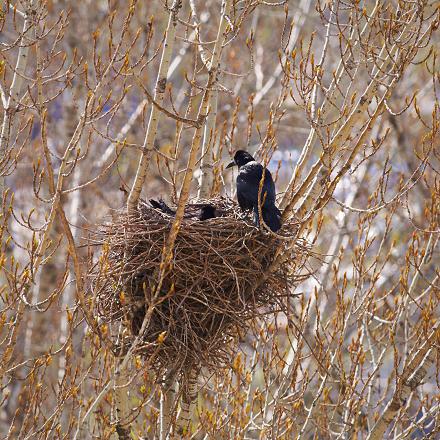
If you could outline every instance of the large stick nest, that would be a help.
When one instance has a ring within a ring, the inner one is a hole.
[[[228,363],[231,347],[230,340],[248,329],[250,320],[272,312],[285,309],[291,290],[300,279],[307,250],[296,237],[297,228],[294,223],[285,224],[279,232],[284,238],[278,238],[255,227],[250,219],[245,219],[237,204],[229,199],[217,198],[209,201],[216,209],[218,217],[203,221],[197,219],[201,203],[188,205],[175,244],[171,268],[166,274],[155,306],[142,337],[142,344],[137,353],[147,357],[156,356],[153,365],[158,371],[164,367],[180,369],[196,366],[215,368]],[[101,227],[97,234],[103,249],[101,257],[91,273],[90,289],[94,299],[95,312],[106,325],[120,330],[113,340],[115,350],[126,351],[139,332],[147,309],[151,304],[157,284],[163,248],[174,218],[142,202],[135,214],[129,215],[125,212],[116,212],[112,222]],[[273,272],[268,270],[280,245],[289,255]]]

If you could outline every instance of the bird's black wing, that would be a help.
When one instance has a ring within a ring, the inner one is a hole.
[[[258,162],[252,161],[240,166],[237,178],[237,197],[240,207],[244,210],[248,210],[253,209],[254,213],[254,221],[258,227],[260,223],[258,204],[258,196],[260,195],[261,210],[264,221],[271,230],[275,232],[281,228],[281,214],[275,204],[276,198],[276,194],[275,185],[271,173]],[[262,188],[260,193],[260,185],[264,174],[264,178]]]
[[[252,161],[241,167],[240,168],[237,178],[237,197],[239,204],[242,209],[251,209],[258,204],[258,197],[260,185],[264,169],[264,180],[261,195],[261,201],[264,201],[263,206],[272,206],[275,202],[275,186],[270,171],[266,169],[260,164],[254,161]]]
[[[240,207],[245,210],[251,209],[257,204],[258,196],[259,183],[261,179],[263,168],[259,163],[252,161],[240,167],[236,182],[237,184],[237,197]]]
[[[276,193],[275,186],[272,176],[269,170],[265,168],[265,175],[262,194],[265,194],[264,199],[264,206],[271,206],[275,204],[276,197]]]
[[[253,207],[253,203],[249,201],[245,194],[245,191],[240,191],[237,189],[237,197],[238,203],[240,207],[243,211],[247,211],[252,209]],[[237,187],[239,186],[238,181],[237,183]]]
[[[267,206],[262,209],[262,215],[263,219],[266,224],[273,232],[277,232],[281,227],[281,213],[278,208],[274,205],[269,205],[271,206]]]

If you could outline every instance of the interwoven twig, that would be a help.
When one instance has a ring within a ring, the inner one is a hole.
[[[285,308],[290,289],[304,276],[303,267],[308,248],[296,237],[297,226],[293,223],[284,225],[280,232],[284,237],[278,239],[257,229],[250,221],[245,220],[236,203],[226,198],[216,198],[208,202],[216,206],[218,217],[204,221],[198,221],[201,203],[188,205],[174,248],[172,268],[165,278],[161,289],[163,295],[155,306],[149,326],[143,337],[145,343],[139,353],[145,356],[156,355],[158,371],[163,367],[179,370],[196,365],[211,368],[219,367],[228,361],[230,352],[229,340],[248,327],[249,321],[269,312]],[[94,298],[95,312],[106,325],[122,322],[125,329],[125,339],[119,334],[113,343],[119,346],[123,340],[126,348],[138,333],[145,314],[146,304],[150,307],[163,247],[173,218],[142,202],[135,214],[117,213],[113,221],[99,229],[97,236],[103,247],[102,256],[90,276],[90,290]],[[286,248],[293,240],[296,244],[289,251],[292,255],[273,273],[266,273],[280,244]],[[263,273],[266,281],[257,284]],[[286,235],[291,236],[291,241],[286,240]]]

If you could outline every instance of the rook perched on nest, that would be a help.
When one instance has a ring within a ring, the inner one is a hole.
[[[238,150],[234,156],[234,160],[225,167],[228,168],[238,165],[239,171],[236,181],[237,187],[237,198],[241,209],[245,211],[253,210],[255,223],[259,227],[259,210],[258,206],[260,203],[264,223],[274,232],[278,231],[281,227],[281,213],[275,205],[275,185],[270,172],[254,159],[250,154],[243,150]],[[260,191],[260,181],[264,179],[259,200],[258,196]]]

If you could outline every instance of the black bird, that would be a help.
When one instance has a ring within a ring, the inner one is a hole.
[[[275,196],[276,198],[275,185],[271,173],[259,163],[247,152],[243,150],[238,150],[234,156],[234,160],[225,167],[228,168],[238,166],[239,170],[236,181],[237,187],[237,198],[241,209],[245,211],[253,210],[255,223],[259,227],[258,197],[260,184],[264,174],[264,180],[261,192],[260,202],[263,219],[267,226],[274,232],[278,231],[281,227],[281,213],[275,205]]]
[[[208,204],[198,204],[194,205],[190,205],[191,208],[201,209],[197,216],[198,220],[202,221],[217,217],[217,212],[215,206]],[[154,199],[150,199],[149,201],[153,208],[161,210],[165,214],[173,216],[175,215],[176,211],[171,208],[166,204],[161,197],[158,201]],[[195,215],[192,209],[191,210],[189,210],[193,212],[189,212],[185,214],[185,218],[194,218]]]

